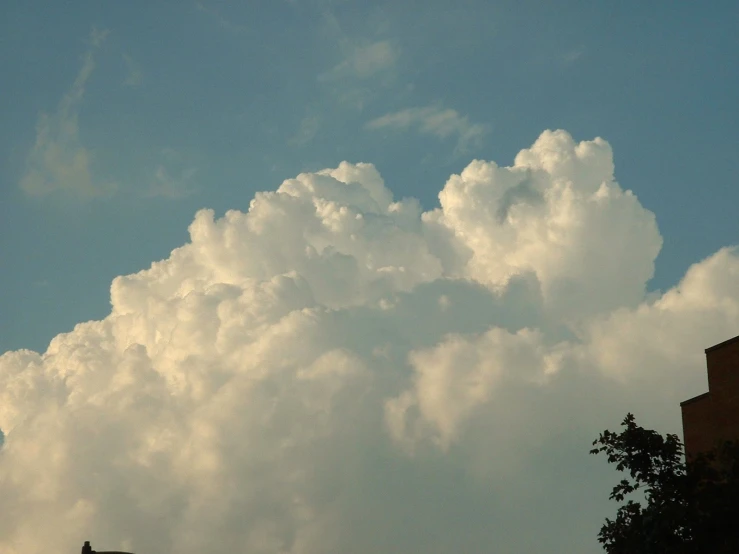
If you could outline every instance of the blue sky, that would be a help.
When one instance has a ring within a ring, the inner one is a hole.
[[[680,433],[679,402],[706,390],[703,349],[739,334],[739,176],[737,172],[739,74],[736,2],[397,2],[338,0],[149,3],[81,1],[74,5],[7,0],[0,9],[0,261],[0,513],[0,551],[16,554],[91,541],[94,548],[187,553],[243,551],[268,554],[456,552],[595,552],[597,528],[616,508],[606,498],[618,475],[588,453],[592,439],[633,411],[641,425]]]
[[[75,9],[35,2],[8,2],[3,9],[0,69],[4,77],[0,146],[4,166],[0,176],[2,282],[0,288],[0,349],[43,349],[52,336],[80,321],[102,317],[108,311],[108,288],[113,276],[143,269],[186,239],[185,229],[196,209],[246,209],[255,190],[270,190],[301,171],[333,166],[343,159],[375,163],[396,197],[415,196],[429,209],[446,178],[475,157],[507,164],[544,129],[566,128],[577,140],[605,137],[615,150],[617,180],[656,215],[664,241],[650,289],[672,287],[690,264],[737,240],[739,225],[733,209],[738,200],[736,163],[739,74],[733,55],[739,48],[736,30],[737,8],[733,2],[650,4],[626,2],[611,6],[595,3],[489,2],[425,3],[423,9],[396,2],[287,2],[234,3],[212,2],[128,6],[120,3],[83,2]],[[73,109],[78,125],[76,146],[93,154],[90,168],[93,186],[116,183],[116,194],[98,199],[63,191],[35,197],[20,189],[41,113],[54,114],[79,74],[88,51],[95,64]],[[464,150],[455,152],[460,133],[441,137],[419,131],[417,124],[404,129],[367,130],[366,123],[391,112],[428,107],[455,110],[467,125],[484,129]],[[146,196],[161,165],[173,190],[193,193]],[[98,48],[91,47],[92,28],[110,31]]]

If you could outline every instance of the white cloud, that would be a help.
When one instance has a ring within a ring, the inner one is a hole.
[[[32,196],[40,197],[59,191],[83,197],[106,196],[115,191],[115,183],[101,182],[95,178],[92,169],[94,158],[92,152],[81,143],[79,135],[78,117],[87,82],[95,67],[94,56],[109,32],[93,29],[90,38],[90,46],[83,58],[83,64],[71,88],[61,100],[56,112],[52,115],[41,114],[37,123],[35,143],[27,156],[25,172],[20,182],[22,190]]]
[[[701,349],[734,335],[739,327],[739,251],[727,248],[692,267],[678,286],[661,295],[644,295],[661,241],[653,216],[614,181],[610,147],[602,139],[579,143],[560,131],[545,133],[508,168],[477,160],[445,183],[438,211],[422,213],[416,200],[395,201],[373,165],[342,163],[338,168],[299,175],[274,191],[257,194],[246,213],[231,210],[218,220],[209,209],[198,212],[190,228],[191,241],[141,273],[116,278],[111,287],[111,314],[56,336],[45,353],[14,351],[0,356],[0,427],[5,435],[0,462],[0,551],[10,554],[77,548],[85,538],[101,548],[182,553],[247,551],[259,553],[496,552],[593,552],[600,523],[615,510],[606,498],[617,474],[587,453],[591,442],[605,427],[615,428],[628,409],[644,424],[679,432],[679,401],[703,391],[706,383]]]
[[[128,54],[123,54],[123,58],[126,68],[127,73],[123,83],[124,86],[139,87],[143,82],[143,73],[139,64]]]
[[[512,167],[499,167],[494,162],[472,161],[460,175],[452,176],[439,196],[441,209],[424,215],[428,222],[438,221],[454,232],[460,243],[466,246],[470,257],[464,272],[493,287],[503,286],[510,277],[528,271],[535,273],[542,288],[545,302],[556,306],[559,313],[575,318],[624,305],[633,306],[643,297],[646,283],[654,273],[654,260],[662,245],[653,214],[643,209],[632,191],[623,191],[613,177],[614,168],[610,146],[602,139],[576,144],[565,131],[547,132],[542,134],[532,147],[521,151]],[[630,268],[627,274],[620,270],[624,265]]]
[[[419,133],[444,139],[452,137],[457,139],[456,153],[463,153],[469,150],[480,146],[481,142],[488,130],[487,126],[470,122],[468,117],[460,115],[456,110],[442,108],[438,106],[429,106],[425,107],[414,107],[387,114],[372,120],[365,125],[369,129],[396,129],[407,130],[415,127]]]

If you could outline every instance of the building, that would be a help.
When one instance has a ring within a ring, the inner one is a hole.
[[[698,453],[710,450],[723,441],[739,440],[739,335],[705,350],[707,363],[708,383],[709,391],[681,403],[684,441],[686,456],[689,460]]]

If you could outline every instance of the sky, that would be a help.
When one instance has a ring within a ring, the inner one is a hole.
[[[360,2],[355,0],[129,3],[81,1],[74,10],[48,2],[8,0],[0,9],[0,261],[0,513],[0,551],[10,554],[77,548],[86,539],[96,548],[179,554],[240,551],[259,554],[462,552],[598,553],[597,530],[617,506],[606,499],[619,474],[587,451],[603,428],[615,429],[628,410],[645,426],[680,434],[679,402],[707,390],[703,349],[739,334],[739,177],[737,173],[739,71],[736,3],[445,2]]]

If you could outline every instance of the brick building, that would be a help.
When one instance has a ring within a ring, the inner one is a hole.
[[[721,441],[739,439],[739,335],[705,350],[707,362],[708,384],[709,391],[681,403],[684,441],[686,454],[689,459],[698,453],[712,449]]]

